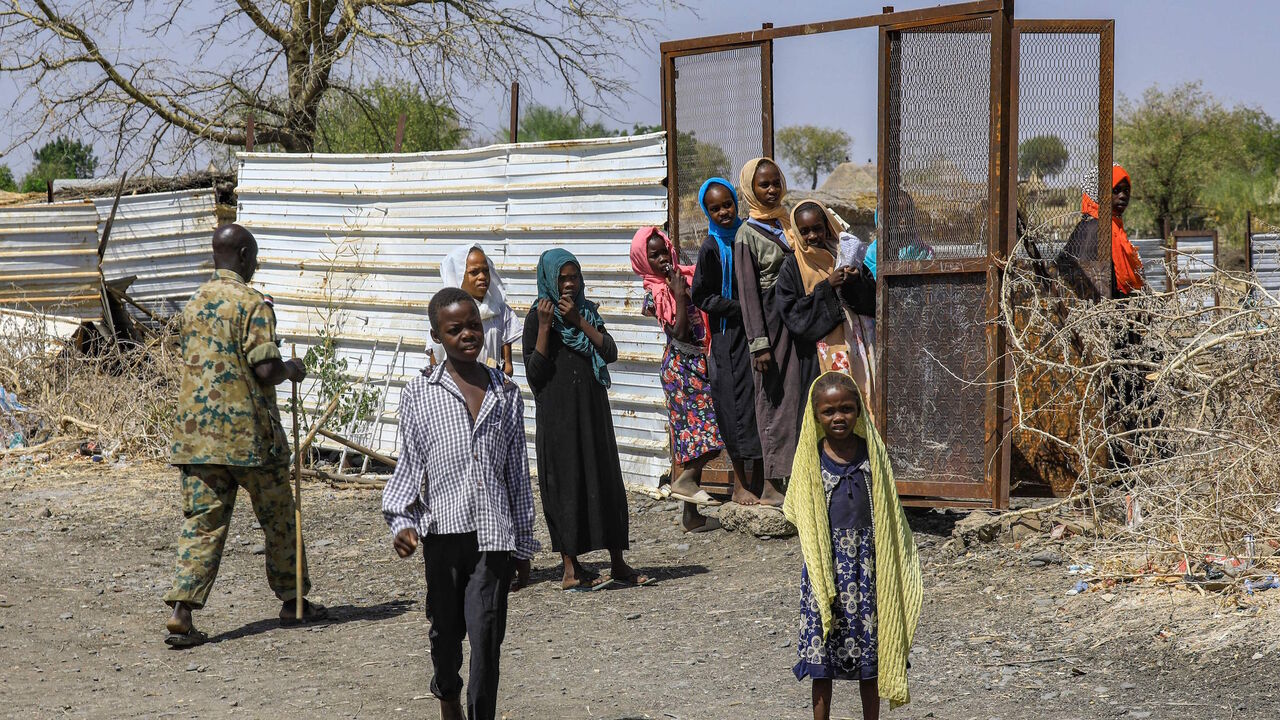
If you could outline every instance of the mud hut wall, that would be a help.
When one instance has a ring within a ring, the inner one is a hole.
[[[397,411],[401,388],[428,365],[428,300],[440,287],[439,264],[450,250],[467,243],[482,245],[504,278],[509,302],[523,322],[536,297],[536,264],[542,250],[564,247],[580,259],[589,297],[596,301],[620,349],[619,361],[610,367],[613,384],[609,392],[624,477],[628,483],[653,486],[670,465],[667,416],[657,372],[665,344],[656,322],[640,315],[644,292],[628,261],[630,238],[639,227],[664,224],[667,212],[665,135],[658,133],[627,138],[492,146],[468,150],[415,154],[347,155],[239,154],[238,219],[258,238],[260,267],[254,284],[273,296],[286,356],[314,348],[335,367],[329,378],[347,385],[352,397],[367,391],[375,394],[369,414],[347,413],[340,430],[388,455],[398,454]],[[519,340],[513,348],[516,381],[524,389],[529,446],[532,457],[535,410],[524,374]],[[314,414],[327,398],[318,375],[303,385],[304,407]]]

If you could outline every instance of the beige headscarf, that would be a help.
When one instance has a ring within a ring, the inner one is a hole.
[[[742,168],[739,177],[739,195],[747,202],[749,218],[760,220],[778,220],[789,238],[791,234],[790,218],[781,201],[787,194],[787,187],[785,178],[779,166],[778,170],[782,186],[779,204],[773,208],[766,208],[760,200],[754,195],[753,180],[758,166],[763,162],[768,162],[777,166],[776,162],[770,158],[758,157],[747,162]]]
[[[789,215],[790,229],[786,232],[793,248],[805,293],[810,295],[819,283],[829,278],[835,267],[840,225],[833,218],[830,210],[817,200],[804,200],[794,207]],[[800,235],[797,228],[796,214],[799,209],[808,205],[813,205],[821,209],[825,216],[828,227],[829,247],[819,247],[808,244]],[[819,366],[825,371],[841,368],[850,351],[846,333],[846,322],[841,322],[821,340],[826,348],[819,347]]]
[[[816,285],[829,277],[835,267],[836,255],[839,241],[840,225],[826,206],[817,200],[803,200],[792,209],[788,219],[791,226],[787,229],[788,237],[795,251],[800,273],[806,294],[811,293]],[[824,214],[828,225],[829,245],[825,247],[810,246],[800,235],[796,219],[797,210],[809,205],[817,206]]]

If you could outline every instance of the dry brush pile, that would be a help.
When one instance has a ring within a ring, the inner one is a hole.
[[[1074,499],[1109,530],[1101,541],[1129,571],[1167,573],[1185,559],[1189,570],[1202,566],[1206,556],[1224,556],[1245,561],[1229,570],[1276,566],[1272,556],[1280,545],[1280,300],[1260,286],[1253,275],[1221,273],[1193,282],[1175,284],[1175,292],[1148,293],[1123,301],[1079,299],[1048,264],[1023,258],[1008,264],[1001,302],[1013,371],[1009,376],[1015,443],[1040,447],[1040,457],[1056,456],[1074,469]]]
[[[109,343],[83,329],[72,339],[50,333],[50,326],[37,316],[6,315],[0,333],[0,382],[25,409],[5,416],[2,436],[8,446],[15,432],[19,432],[25,444],[1,452],[11,457],[92,439],[106,458],[123,456],[159,459],[167,458],[170,428],[174,415],[180,360],[172,333],[151,334],[144,343]]]

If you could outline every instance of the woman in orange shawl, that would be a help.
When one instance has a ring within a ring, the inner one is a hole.
[[[1111,240],[1112,278],[1111,298],[1121,298],[1134,294],[1144,286],[1141,261],[1124,228],[1123,215],[1129,203],[1131,190],[1131,178],[1122,166],[1114,164],[1112,170],[1111,220],[1112,224]],[[1099,205],[1096,198],[1101,194],[1097,168],[1091,167],[1082,184],[1082,218],[1067,244],[1067,251],[1077,260],[1097,260]]]

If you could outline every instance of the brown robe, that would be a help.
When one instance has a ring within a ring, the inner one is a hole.
[[[743,323],[751,352],[769,348],[773,357],[773,365],[765,375],[753,370],[756,416],[763,453],[765,478],[775,480],[789,477],[798,435],[798,418],[803,401],[802,370],[791,337],[775,301],[775,283],[783,262],[793,252],[771,236],[767,236],[748,222],[743,222],[735,238],[734,263]]]

